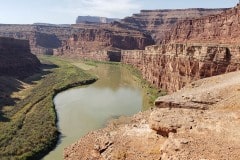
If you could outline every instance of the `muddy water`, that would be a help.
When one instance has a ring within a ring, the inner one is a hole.
[[[61,138],[57,147],[44,158],[44,160],[59,160],[63,159],[63,149],[71,144],[75,142],[81,137],[89,132],[97,129],[103,127],[109,119],[123,115],[132,115],[138,112],[142,109],[144,102],[144,92],[139,84],[140,83],[138,79],[132,75],[130,71],[119,65],[100,64],[89,71],[91,72],[99,77],[98,81],[91,85],[79,88],[70,89],[59,94],[54,98],[54,101],[56,108],[59,121],[58,122],[58,127],[61,133]]]

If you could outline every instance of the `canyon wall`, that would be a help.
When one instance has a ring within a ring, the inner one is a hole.
[[[61,47],[55,50],[54,51],[54,55],[59,55],[76,56],[84,58],[88,58],[98,60],[100,60],[91,53],[96,53],[96,56],[100,55],[104,56],[101,59],[106,60],[106,52],[111,52],[111,56],[117,56],[120,49],[132,50],[133,49],[144,49],[146,46],[155,44],[150,35],[144,34],[138,31],[128,29],[121,26],[120,27],[118,22],[111,24],[102,24],[98,26],[94,25],[87,24],[81,25],[75,25],[74,27],[79,29],[77,34],[73,34],[65,44]],[[111,59],[109,57],[107,59]]]
[[[69,38],[71,34],[75,32],[76,31],[72,28],[67,26],[49,25],[26,25],[4,24],[0,24],[0,36],[3,37],[9,37],[17,39],[29,40],[31,51],[32,53],[37,54],[53,54],[53,49],[61,46],[63,42]]]
[[[195,80],[199,79],[213,76],[229,72],[238,70],[240,66],[239,64],[240,58],[240,46],[236,46],[212,44],[193,44],[169,44],[157,46],[152,46],[146,47],[145,51],[138,51],[134,50],[122,51],[121,55],[122,57],[122,62],[126,64],[130,64],[141,70],[142,74],[145,79],[159,88],[163,89],[169,92],[173,92],[179,90],[187,84]]]
[[[166,33],[165,37],[162,42],[162,43],[177,42],[193,42],[210,43],[233,44],[239,44],[240,40],[239,36],[240,34],[240,29],[239,31],[240,23],[240,5],[238,4],[237,6],[231,9],[229,9],[219,14],[209,16],[200,18],[196,18],[187,20],[180,22],[171,30],[167,33]]]
[[[220,9],[209,9],[197,8],[193,9],[172,9],[152,10],[141,10],[141,12],[137,14],[133,14],[131,17],[127,17],[120,21],[122,23],[138,30],[151,33],[156,42],[159,43],[163,37],[165,32],[170,30],[173,27],[179,22],[188,19],[196,18],[204,16],[218,14],[226,10],[226,8]]]
[[[240,42],[239,32],[240,22],[240,7],[238,4],[236,7],[226,10],[219,14],[207,16],[200,18],[188,19],[180,22],[173,28],[170,31],[166,32],[159,46],[152,46],[146,47],[145,51],[122,51],[122,59],[123,63],[132,64],[141,70],[144,78],[159,88],[172,92],[178,90],[194,80],[217,75],[233,71],[239,70],[240,50],[239,42]]]
[[[30,49],[29,42],[26,40],[19,40],[11,38],[6,38],[0,37],[0,76],[13,76],[19,78],[23,78],[32,74],[38,71],[40,66],[40,62],[35,55],[31,54]]]

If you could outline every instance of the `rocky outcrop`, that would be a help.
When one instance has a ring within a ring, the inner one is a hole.
[[[238,160],[240,156],[240,141],[238,137],[240,136],[240,104],[239,97],[240,79],[239,72],[235,72],[208,78],[197,81],[187,86],[178,92],[159,98],[156,102],[158,108],[139,113],[130,118],[122,118],[112,121],[103,129],[89,133],[78,141],[65,149],[64,154],[64,159],[68,160],[75,159],[102,159],[106,160],[115,159],[132,159],[143,160],[147,159],[151,160],[162,159],[160,160],[179,159],[185,160],[192,159],[216,159],[223,160],[225,159]],[[198,107],[207,103],[209,101],[207,108]],[[159,105],[160,103],[165,102],[165,105]],[[173,107],[172,104],[178,104]]]
[[[31,54],[29,44],[30,43],[26,40],[18,40],[11,38],[6,38],[0,37],[0,76],[11,76],[19,78],[23,78],[32,74],[38,71],[40,66],[40,62],[35,55]]]
[[[151,33],[154,38],[158,44],[162,39],[163,37],[165,32],[168,31],[177,24],[177,23],[186,19],[198,18],[204,16],[218,14],[226,10],[227,9],[209,9],[198,8],[194,9],[172,9],[152,10],[143,10],[138,14],[133,14],[131,17],[127,17],[120,21],[124,24],[141,31]]]
[[[88,22],[93,23],[111,23],[115,21],[119,21],[119,19],[115,18],[100,17],[96,16],[78,16],[76,20],[76,23],[84,23]]]
[[[165,44],[167,45],[156,46],[152,46],[146,47],[145,51],[122,51],[122,63],[130,64],[140,69],[144,78],[156,86],[169,92],[173,92],[180,89],[192,81],[225,73],[238,70],[240,66],[239,67],[240,56],[239,58],[240,51],[239,53],[240,46],[227,46],[215,44]]]
[[[240,40],[239,36],[240,32],[239,28],[240,20],[240,5],[238,4],[237,6],[231,9],[229,9],[219,14],[208,16],[201,18],[196,18],[183,21],[177,24],[166,36],[163,41],[163,43],[175,42],[201,42],[208,43],[235,44],[239,44]]]
[[[17,39],[29,40],[31,51],[32,53],[37,54],[53,54],[53,49],[60,47],[70,36],[73,32],[78,32],[69,26],[48,25],[15,25],[1,24],[0,27],[0,36],[5,37],[9,37]]]
[[[144,49],[145,46],[150,45],[155,43],[150,36],[134,30],[129,30],[120,26],[118,22],[116,22],[112,24],[103,24],[96,27],[96,25],[76,25],[75,27],[79,29],[79,33],[72,35],[65,45],[54,51],[54,55],[59,55],[76,56],[84,58],[99,60],[99,58],[94,58],[102,55],[102,60],[111,59],[107,56],[108,51],[112,52],[114,49],[116,52],[121,49]],[[96,56],[93,55],[96,54]]]

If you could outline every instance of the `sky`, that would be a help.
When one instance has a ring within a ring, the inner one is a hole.
[[[41,23],[64,24],[71,24],[75,23],[77,16],[99,16],[113,18],[123,18],[127,16],[130,16],[134,13],[139,13],[141,9],[162,9],[203,8],[226,8],[235,6],[240,0],[1,0],[3,1],[0,6],[0,23],[11,24],[24,24]]]

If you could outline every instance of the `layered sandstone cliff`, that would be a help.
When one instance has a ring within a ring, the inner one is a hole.
[[[183,87],[192,81],[225,73],[238,70],[240,66],[239,67],[240,55],[240,46],[227,46],[215,44],[195,44],[169,44],[157,46],[152,46],[146,47],[145,51],[122,51],[122,63],[130,64],[140,69],[144,78],[159,88],[164,89],[170,92],[176,91]]]
[[[40,66],[40,62],[35,55],[33,55],[30,51],[29,42],[26,40],[18,40],[11,38],[6,38],[0,37],[0,76],[11,76],[19,78],[23,78],[32,74],[38,71]]]
[[[65,45],[54,51],[54,55],[59,55],[76,56],[89,59],[102,60],[111,60],[109,53],[110,51],[112,54],[116,53],[118,57],[120,54],[117,50],[124,49],[130,50],[135,49],[142,49],[146,46],[154,44],[154,42],[150,36],[142,33],[138,31],[127,29],[129,28],[124,28],[117,22],[111,24],[102,24],[98,26],[89,24],[87,25],[85,24],[73,26],[79,29],[79,31],[77,34],[73,34],[66,43]]]
[[[75,32],[76,31],[72,28],[67,26],[47,25],[15,25],[1,24],[0,27],[0,36],[5,37],[9,37],[17,39],[29,40],[30,44],[31,52],[35,54],[53,54],[53,49],[60,47],[64,41],[65,41],[69,38],[71,34]]]
[[[210,43],[233,44],[239,44],[240,40],[239,36],[240,34],[239,25],[240,27],[240,5],[238,4],[237,6],[231,9],[229,9],[219,14],[208,16],[201,18],[196,18],[183,21],[177,24],[171,31],[166,34],[166,36],[162,42],[164,43],[175,42],[193,42]]]
[[[186,19],[198,18],[204,16],[218,14],[226,10],[227,9],[210,9],[197,8],[193,9],[172,9],[152,10],[143,10],[138,14],[134,14],[130,17],[127,17],[120,21],[122,22],[122,23],[144,32],[150,32],[157,42],[158,43],[163,37],[165,32],[170,30],[172,26],[173,27],[179,22]]]

